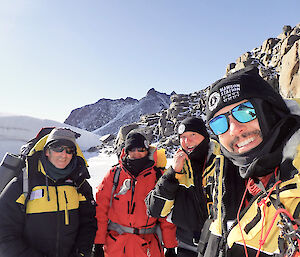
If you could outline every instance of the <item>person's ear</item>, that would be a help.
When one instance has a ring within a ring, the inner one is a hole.
[[[50,151],[48,147],[45,152],[45,155],[48,157],[50,155]]]

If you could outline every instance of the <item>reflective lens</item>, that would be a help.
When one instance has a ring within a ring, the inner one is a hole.
[[[145,148],[133,148],[127,151],[134,152],[136,151],[141,152],[145,152],[148,150]]]
[[[250,102],[246,102],[239,105],[232,109],[231,113],[234,118],[241,123],[246,123],[251,121],[255,119],[256,118],[256,114],[255,110],[253,106]]]
[[[212,119],[209,123],[209,125],[212,131],[215,135],[219,135],[225,133],[228,129],[229,128],[226,116],[224,115],[219,115]]]
[[[62,146],[50,146],[49,148],[55,152],[64,152],[62,151],[66,150],[66,153],[69,154],[73,154],[75,153],[75,149],[74,147]]]
[[[230,114],[236,120],[241,123],[246,123],[251,121],[255,119],[256,117],[256,113],[254,108],[252,104],[248,101],[246,102],[241,104],[235,107],[227,113],[221,114],[213,118],[209,121],[209,125],[212,131],[215,135],[219,135],[224,133],[228,130],[229,126],[229,122],[228,117]]]

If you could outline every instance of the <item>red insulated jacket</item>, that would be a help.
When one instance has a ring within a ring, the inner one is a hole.
[[[148,257],[153,256],[157,257],[164,256],[163,251],[157,233],[142,233],[139,229],[155,227],[157,224],[161,229],[163,245],[167,248],[172,248],[177,246],[176,235],[176,226],[161,218],[159,219],[147,216],[147,209],[144,201],[146,196],[154,187],[157,180],[156,171],[153,166],[163,168],[166,164],[166,160],[165,153],[163,149],[158,150],[154,147],[150,147],[149,152],[149,159],[153,161],[153,165],[139,173],[136,178],[128,172],[124,166],[122,161],[126,156],[124,148],[121,155],[118,166],[112,168],[105,177],[97,189],[96,200],[98,205],[96,209],[96,215],[98,222],[98,229],[95,240],[95,244],[104,244],[104,250],[107,257]],[[126,227],[132,228],[136,233],[124,233],[120,234],[114,230],[108,227],[108,223],[116,223]],[[115,171],[120,168],[119,182],[113,193],[113,200],[111,198]],[[128,191],[120,190],[126,179],[129,185]]]

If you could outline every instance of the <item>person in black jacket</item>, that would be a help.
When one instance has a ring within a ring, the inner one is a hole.
[[[300,151],[300,113],[299,102],[291,99],[285,99],[277,92],[260,76],[258,68],[254,66],[248,66],[243,69],[230,74],[214,83],[208,92],[206,106],[207,123],[220,144],[220,154],[216,156],[215,174],[212,188],[213,196],[213,202],[211,210],[211,223],[207,231],[203,230],[201,240],[203,247],[199,251],[199,257],[234,257],[247,256],[252,257],[299,256],[300,242],[299,228],[300,210]]]
[[[26,159],[26,170],[29,180],[29,192],[27,198],[23,188],[24,183],[22,174],[8,185],[0,195],[0,257],[85,257],[90,255],[97,227],[95,215],[95,202],[93,198],[92,189],[86,180],[89,176],[85,160],[76,142],[78,134],[67,128],[56,128],[36,143]]]
[[[203,176],[203,171],[208,161],[209,143],[209,136],[205,124],[200,118],[190,117],[183,120],[178,128],[178,132],[181,148],[175,153],[172,166],[164,173],[157,183],[154,189],[148,195],[146,199],[148,210],[152,216],[161,217],[169,216],[170,220],[177,226],[178,254],[179,257],[192,257],[197,256],[197,245],[202,227],[208,216],[206,193],[205,195],[202,184]]]

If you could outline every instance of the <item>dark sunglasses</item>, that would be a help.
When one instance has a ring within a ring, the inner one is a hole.
[[[219,135],[225,133],[229,128],[229,123],[228,116],[231,115],[236,120],[241,123],[246,123],[256,119],[256,113],[254,108],[252,104],[248,101],[238,105],[228,112],[219,115],[211,119],[208,123],[210,128],[215,135]]]
[[[145,148],[133,148],[127,151],[134,152],[136,151],[141,152],[145,152],[148,150]]]
[[[75,154],[75,149],[74,147],[62,146],[50,146],[49,148],[55,152],[64,152],[62,151],[66,150],[66,153],[69,154]]]

